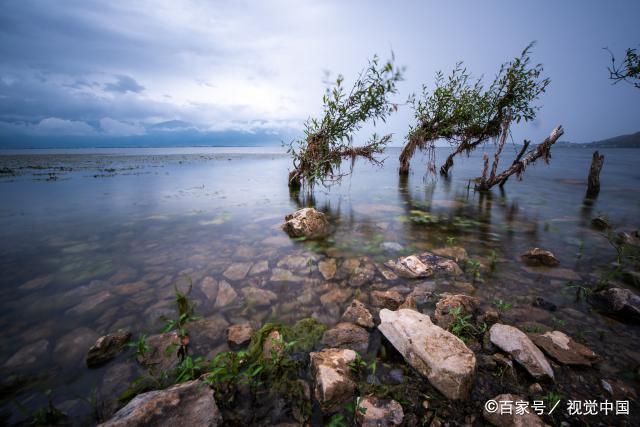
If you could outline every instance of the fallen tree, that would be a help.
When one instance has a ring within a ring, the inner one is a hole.
[[[540,158],[548,165],[551,155],[551,147],[564,133],[564,129],[559,124],[543,142],[525,154],[524,153],[529,144],[527,141],[524,146],[511,166],[499,174],[496,174],[497,165],[499,160],[499,151],[497,151],[494,160],[494,164],[489,178],[487,175],[489,160],[488,155],[484,154],[484,165],[482,175],[477,181],[476,190],[485,191],[498,184],[502,186],[514,173],[518,179],[521,179],[527,167]]]
[[[393,57],[381,66],[378,57],[373,58],[365,70],[361,72],[349,93],[346,93],[343,86],[343,76],[339,75],[333,87],[328,89],[323,97],[324,113],[322,119],[309,119],[305,124],[305,139],[289,143],[288,153],[293,157],[293,169],[289,174],[288,185],[294,189],[306,184],[310,189],[317,183],[327,186],[338,181],[351,172],[356,159],[360,157],[377,164],[382,163],[374,157],[382,151],[391,138],[390,134],[379,137],[375,134],[362,146],[353,146],[353,136],[368,120],[374,123],[379,120],[384,122],[391,113],[397,110],[397,106],[389,100],[389,95],[397,93],[396,84],[402,80],[402,70],[395,67]],[[341,169],[343,160],[351,160],[349,171],[344,173]]]

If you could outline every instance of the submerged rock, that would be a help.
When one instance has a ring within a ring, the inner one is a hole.
[[[100,425],[104,427],[130,427],[143,425],[166,426],[208,426],[212,427],[221,425],[222,417],[215,401],[213,390],[204,382],[197,380],[171,386],[164,390],[151,391],[137,396],[121,409],[109,420]]]
[[[214,307],[217,308],[222,308],[232,304],[237,298],[237,292],[232,288],[230,284],[223,280],[219,282],[218,291],[215,302]]]
[[[111,293],[105,290],[86,298],[85,300],[70,309],[65,313],[68,315],[83,315],[91,311],[112,297]]]
[[[611,226],[608,219],[604,216],[599,216],[592,219],[591,223],[593,227],[599,230],[604,230],[610,228],[611,228]]]
[[[374,279],[376,270],[375,265],[370,262],[364,261],[354,269],[353,269],[350,276],[348,280],[349,285],[353,287],[360,287],[370,282]]]
[[[450,309],[460,309],[459,316],[465,316],[470,315],[475,316],[478,310],[480,302],[477,298],[465,295],[456,294],[454,295],[447,295],[437,302],[434,316],[436,324],[444,329],[448,329],[455,319]]]
[[[371,301],[371,305],[375,307],[382,308],[386,308],[392,310],[396,310],[403,303],[404,299],[402,295],[398,291],[389,290],[387,291],[372,291],[370,295]]]
[[[91,329],[85,327],[81,327],[73,330],[62,337],[56,342],[53,352],[54,360],[59,364],[71,366],[77,365],[84,358],[87,347],[88,348],[95,342],[98,337],[97,333]]]
[[[390,268],[401,277],[410,278],[426,278],[432,276],[435,272],[456,276],[463,273],[461,269],[457,263],[450,259],[441,257],[429,252],[424,252],[418,255],[412,255],[388,261],[385,265]]]
[[[575,365],[590,366],[599,360],[599,356],[595,353],[585,346],[576,342],[561,331],[554,331],[541,334],[529,334],[532,341],[548,355],[560,363],[567,365]]]
[[[189,322],[186,326],[190,340],[190,347],[196,355],[200,355],[204,356],[211,352],[218,344],[224,342],[225,335],[229,324],[225,318],[220,315],[214,315],[209,317]]]
[[[231,325],[227,330],[227,341],[231,344],[239,346],[244,344],[250,341],[253,331],[253,329],[249,323],[250,322],[246,322],[241,324]]]
[[[177,333],[173,332],[153,335],[146,338],[146,343],[149,347],[149,351],[136,354],[136,360],[145,367],[150,369],[155,372],[163,372],[175,366],[178,362],[177,351],[180,345],[180,338]]]
[[[219,288],[218,282],[212,277],[208,276],[205,276],[200,283],[200,288],[203,293],[207,298],[207,299],[211,301],[215,301],[217,297]]]
[[[245,287],[240,290],[246,300],[258,307],[267,306],[271,305],[273,302],[277,300],[277,296],[274,292],[264,289],[257,288],[253,287]]]
[[[131,382],[135,376],[136,368],[134,362],[130,361],[115,364],[110,366],[106,369],[101,383],[98,389],[101,414],[103,419],[110,417],[120,408],[121,404],[119,398],[131,385]]]
[[[269,280],[272,282],[282,282],[299,283],[304,281],[304,277],[298,276],[299,275],[294,275],[291,271],[279,268],[274,268],[271,272],[271,276]]]
[[[457,262],[462,262],[467,260],[468,256],[467,252],[464,247],[456,246],[449,246],[447,247],[439,248],[433,250],[433,253],[440,256],[452,259]]]
[[[334,304],[341,304],[347,301],[351,297],[353,292],[349,289],[341,288],[336,288],[320,296],[320,300],[323,306]]]
[[[247,275],[253,265],[253,262],[237,262],[239,263],[234,263],[230,266],[223,272],[223,276],[229,280],[234,281],[238,281],[244,279]]]
[[[347,402],[352,398],[356,388],[356,383],[354,382],[349,364],[356,360],[356,355],[355,351],[348,349],[342,349],[331,348],[316,352],[310,352],[310,358],[312,375],[314,379],[314,395],[324,412],[330,412],[338,410]]]
[[[27,345],[23,347],[11,356],[2,366],[6,368],[15,368],[33,364],[46,356],[49,350],[49,342],[45,339],[41,339],[33,343]]]
[[[322,338],[322,344],[336,348],[348,348],[356,351],[360,353],[364,353],[367,351],[369,343],[369,333],[363,328],[352,323],[344,322],[338,324],[333,328],[326,331],[325,332]]]
[[[521,258],[526,264],[534,266],[543,266],[552,267],[556,266],[560,264],[559,262],[552,252],[543,249],[537,248],[531,248],[522,254]]]
[[[384,427],[402,425],[404,414],[402,407],[397,401],[390,399],[384,399],[373,396],[366,396],[357,398],[356,420],[361,427]]]
[[[372,314],[370,312],[363,303],[358,300],[354,299],[351,303],[347,308],[342,316],[342,321],[346,322],[350,322],[363,327],[368,328],[372,328],[375,326]]]
[[[86,357],[86,363],[88,367],[97,367],[107,362],[115,357],[124,350],[132,335],[131,332],[125,331],[119,331],[119,332],[108,334],[99,338],[89,350]]]
[[[388,341],[395,347],[408,363],[431,382],[430,383],[449,399],[464,399],[468,395],[474,380],[476,368],[476,361],[474,353],[459,338],[431,322],[430,317],[410,309],[402,309],[395,311],[384,309],[380,313],[381,324],[377,327]]]
[[[269,269],[269,263],[267,260],[263,260],[255,263],[250,270],[249,273],[250,276],[258,275],[267,272]]]
[[[633,322],[640,322],[640,297],[627,289],[621,288],[611,288],[599,291],[589,294],[586,300],[598,310],[608,314],[614,315],[622,320]]]
[[[292,238],[302,237],[311,238],[320,237],[327,234],[329,230],[329,224],[324,213],[318,211],[312,208],[303,208],[285,217],[285,222],[282,228]]]
[[[318,268],[320,272],[325,280],[331,280],[335,276],[337,269],[337,264],[335,259],[331,258],[325,261],[320,261],[318,264]]]
[[[514,403],[518,401],[525,402],[527,401],[519,396],[511,394],[501,394],[490,399],[497,402],[497,410],[493,411],[489,411],[486,407],[483,411],[483,417],[490,423],[498,427],[543,427],[547,425],[530,409],[520,414],[516,411],[517,407]],[[510,410],[505,408],[501,412],[500,408],[509,407]]]
[[[536,379],[553,379],[554,375],[553,371],[548,361],[542,353],[527,336],[525,333],[512,326],[496,323],[490,329],[489,333],[491,343],[495,345],[502,350],[508,353]]]

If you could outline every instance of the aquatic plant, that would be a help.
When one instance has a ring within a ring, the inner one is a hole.
[[[379,137],[375,134],[362,146],[353,146],[353,136],[367,122],[385,121],[390,114],[397,110],[397,106],[389,100],[389,96],[397,92],[396,85],[402,78],[403,71],[394,65],[394,55],[390,59],[382,64],[376,55],[370,60],[367,68],[360,73],[351,90],[347,93],[343,85],[344,77],[340,74],[333,85],[328,88],[323,98],[324,113],[322,119],[310,118],[305,124],[304,139],[290,142],[287,151],[293,158],[293,169],[289,174],[288,182],[290,187],[299,189],[303,184],[311,188],[318,183],[326,186],[338,181],[347,173],[340,171],[343,159],[350,159],[352,169],[357,157],[361,157],[375,164],[382,164],[373,156],[382,152],[391,138],[390,134]]]
[[[505,302],[501,299],[493,299],[492,303],[497,309],[500,314],[501,314],[511,309],[512,309],[513,305],[510,303]]]
[[[184,326],[189,322],[199,319],[201,317],[194,315],[194,304],[187,298],[192,289],[192,281],[190,277],[188,277],[189,285],[187,292],[182,292],[174,285],[175,300],[178,316],[176,319],[170,319],[165,316],[159,318],[165,322],[165,326],[162,331],[164,333],[174,330],[176,330],[181,338],[186,337],[188,334]]]
[[[67,415],[54,406],[52,398],[52,389],[47,389],[44,393],[47,398],[47,405],[38,409],[33,413],[28,410],[24,405],[17,401],[13,401],[20,412],[29,419],[31,426],[46,426],[57,425],[67,418]]]
[[[151,348],[146,341],[146,334],[140,334],[137,340],[128,342],[127,346],[134,349],[134,355],[138,358],[142,358],[151,351]]]

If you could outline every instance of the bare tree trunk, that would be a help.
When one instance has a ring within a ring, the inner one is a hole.
[[[494,180],[496,174],[500,156],[506,141],[509,131],[509,125],[511,121],[511,116],[508,116],[502,124],[502,130],[499,141],[497,150],[494,155],[494,160],[492,166],[490,177],[490,180]]]
[[[530,141],[526,140],[523,143],[523,144],[522,148],[514,160],[512,164],[512,166],[513,166],[520,162],[520,161],[522,157],[525,153],[530,144]],[[499,184],[500,187],[503,187],[507,180],[508,180],[509,176],[506,176]]]
[[[604,155],[600,155],[598,151],[594,151],[588,177],[588,186],[586,194],[586,198],[596,198],[600,190],[600,180],[599,176],[604,162]]]
[[[550,158],[550,148],[564,132],[563,128],[559,124],[552,132],[542,143],[525,155],[523,159],[513,164],[507,169],[492,179],[482,179],[476,187],[476,189],[481,191],[488,190],[495,185],[507,180],[511,175],[516,174],[516,176],[521,177],[527,166],[533,163],[541,157],[547,164]],[[488,156],[485,160],[485,168],[482,175],[486,176],[486,167],[488,164]]]
[[[409,140],[403,149],[400,155],[400,165],[399,174],[402,176],[406,176],[409,174],[410,166],[410,162],[416,150],[417,146],[417,142],[413,140]]]

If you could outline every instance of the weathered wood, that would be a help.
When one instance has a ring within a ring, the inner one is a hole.
[[[476,189],[481,191],[488,190],[495,185],[505,181],[512,175],[516,174],[519,179],[524,172],[527,166],[533,163],[541,157],[547,164],[550,158],[550,148],[564,133],[564,129],[559,124],[543,142],[526,154],[522,160],[515,162],[507,169],[492,179],[481,179],[476,186]],[[488,157],[484,162],[488,165]],[[486,177],[486,172],[483,173],[483,178]]]
[[[594,151],[588,177],[588,185],[586,195],[587,198],[596,198],[600,190],[600,173],[603,166],[604,160],[604,155],[600,155],[598,151]]]
[[[520,151],[514,160],[511,166],[515,165],[520,162],[520,161],[522,157],[526,152],[530,144],[530,140],[524,140],[523,145]],[[509,176],[506,176],[499,184],[500,187],[503,187],[507,180],[508,180]]]

